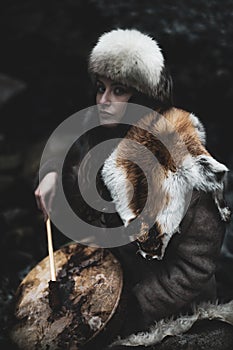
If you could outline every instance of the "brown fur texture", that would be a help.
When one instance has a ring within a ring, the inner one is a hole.
[[[179,225],[187,209],[190,196],[194,188],[212,193],[223,220],[227,221],[230,217],[230,210],[226,206],[223,197],[225,176],[228,170],[226,166],[215,160],[205,148],[205,134],[203,126],[197,117],[181,109],[172,108],[163,115],[153,112],[143,117],[137,123],[131,127],[126,136],[119,144],[114,153],[105,163],[109,170],[103,169],[104,180],[111,193],[126,227],[134,219],[140,217],[141,229],[138,233],[138,241],[144,257],[162,259],[165,249],[172,235],[179,230]],[[121,209],[121,202],[127,203],[127,208],[132,214],[128,222],[124,215],[124,209]],[[120,170],[125,179],[122,184],[114,174],[114,169]],[[125,192],[122,196],[113,194],[124,184]]]

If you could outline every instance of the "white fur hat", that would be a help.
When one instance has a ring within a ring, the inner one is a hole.
[[[89,73],[101,75],[128,86],[132,87],[141,92],[151,97],[157,98],[160,93],[161,87],[159,87],[160,83],[164,84],[164,78],[163,74],[164,68],[164,58],[156,41],[146,34],[144,34],[135,29],[116,29],[103,34],[99,39],[92,51],[89,58]]]

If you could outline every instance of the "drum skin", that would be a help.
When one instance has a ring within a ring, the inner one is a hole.
[[[47,256],[34,267],[22,281],[17,290],[15,298],[14,323],[10,333],[11,340],[16,344],[19,349],[28,350],[53,350],[63,349],[76,350],[86,348],[91,348],[92,344],[100,346],[105,344],[116,335],[124,315],[121,300],[125,300],[123,290],[123,275],[121,265],[114,255],[107,249],[85,246],[76,243],[72,243],[54,252],[54,257],[56,268],[56,283],[58,287],[60,306],[54,307],[52,302],[53,296],[49,287],[50,275],[49,257]]]

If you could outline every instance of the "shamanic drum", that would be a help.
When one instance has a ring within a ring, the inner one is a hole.
[[[123,293],[123,276],[121,266],[115,256],[107,249],[85,246],[76,243],[72,243],[54,252],[54,258],[56,266],[57,280],[59,291],[60,307],[53,307],[51,291],[49,287],[50,275],[49,256],[45,258],[35,266],[21,282],[16,292],[15,315],[15,322],[9,335],[19,349],[27,350],[42,349],[61,350],[70,349],[75,350],[88,348],[93,344],[99,344],[96,348],[113,338],[116,334],[121,325],[123,307],[121,302]]]

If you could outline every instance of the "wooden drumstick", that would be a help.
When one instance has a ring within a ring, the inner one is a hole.
[[[46,223],[47,234],[48,246],[49,257],[50,265],[50,269],[51,279],[52,281],[56,281],[56,272],[54,259],[53,248],[52,238],[51,225],[50,219],[48,216],[48,220],[47,218]]]
[[[58,280],[57,282],[56,279],[56,272],[54,259],[52,238],[51,225],[51,224],[49,216],[46,222],[47,236],[48,244],[48,248],[50,265],[50,269],[51,279],[48,284],[49,284],[49,293],[48,297],[49,301],[49,304],[52,310],[55,312],[59,310],[62,304],[61,303],[61,299]]]

